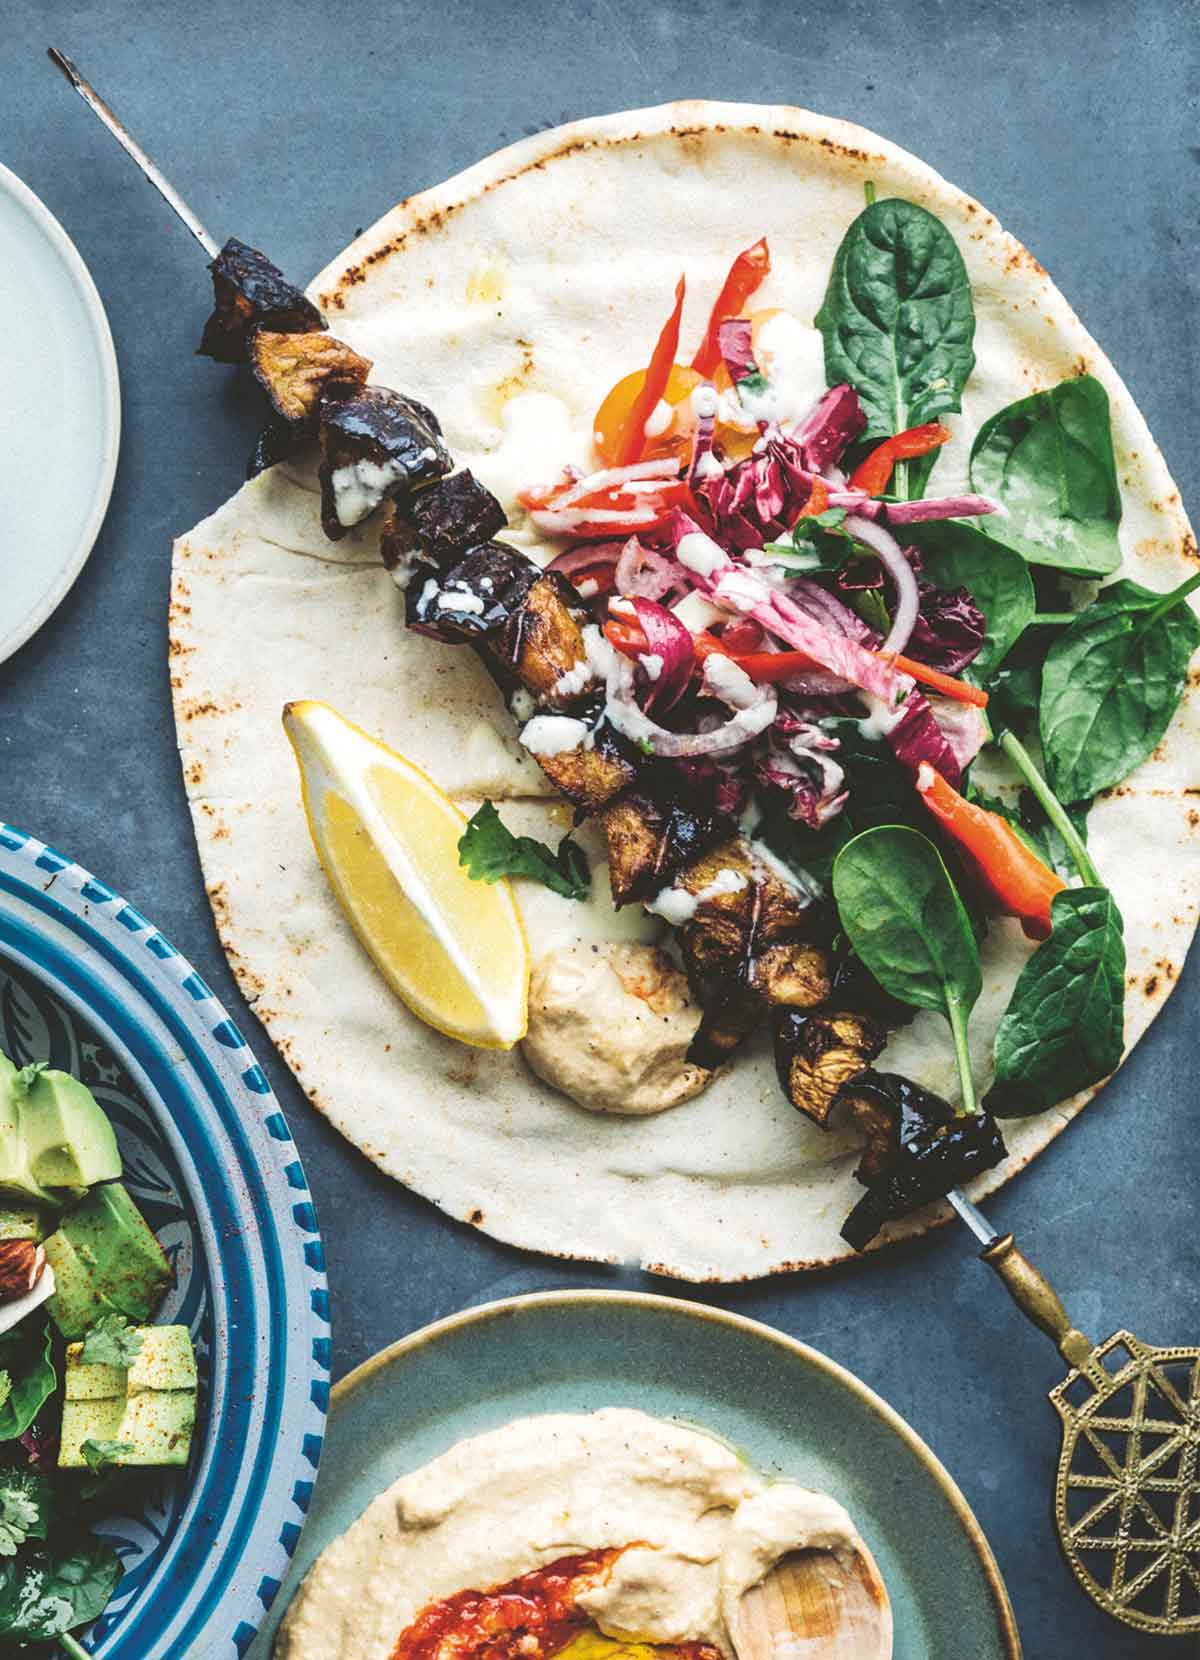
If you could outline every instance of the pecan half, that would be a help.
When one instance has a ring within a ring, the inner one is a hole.
[[[0,1304],[10,1303],[28,1294],[38,1282],[46,1265],[45,1250],[31,1239],[0,1240]]]

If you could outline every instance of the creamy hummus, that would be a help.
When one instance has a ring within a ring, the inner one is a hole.
[[[685,977],[659,948],[642,944],[611,941],[551,949],[534,966],[529,991],[528,1032],[521,1046],[526,1061],[539,1076],[590,1110],[629,1115],[654,1114],[693,1098],[705,1088],[713,1073],[686,1061],[686,1053],[700,1021],[700,1011],[691,998]]]
[[[485,1590],[578,1552],[624,1546],[606,1579],[578,1599],[600,1630],[613,1637],[659,1642],[706,1641],[732,1654],[730,1635],[740,1597],[787,1552],[807,1546],[852,1552],[862,1544],[847,1513],[832,1499],[788,1483],[768,1484],[723,1443],[699,1432],[623,1408],[586,1415],[549,1415],[524,1419],[456,1445],[379,1496],[343,1536],[324,1551],[303,1582],[279,1632],[275,1660],[388,1660],[399,1637],[422,1609],[466,1589]]]

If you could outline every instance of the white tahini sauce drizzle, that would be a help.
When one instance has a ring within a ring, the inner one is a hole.
[[[563,715],[542,714],[528,721],[520,735],[520,742],[533,756],[552,757],[584,746],[591,737],[590,729],[585,722]]]
[[[655,653],[645,653],[640,655],[639,661],[648,679],[655,682],[660,678],[664,664],[662,655]]]
[[[692,531],[681,537],[676,548],[676,557],[686,568],[703,577],[709,578],[718,570],[731,563],[729,556],[714,540],[701,531]]]
[[[694,894],[682,887],[669,887],[662,890],[646,905],[646,909],[674,926],[678,926],[692,918],[701,905],[721,895],[739,892],[748,887],[748,878],[742,873],[723,867],[710,883]]]
[[[379,506],[388,488],[405,476],[405,469],[397,462],[376,463],[366,457],[332,471],[331,479],[338,522],[347,528],[358,524]],[[427,451],[426,459],[436,459],[436,451]]]
[[[654,439],[666,433],[670,427],[674,416],[674,408],[665,400],[660,400],[644,424],[644,434],[647,439]]]
[[[702,672],[705,690],[738,711],[749,708],[758,702],[762,694],[750,677],[730,658],[718,653],[712,653],[705,660]]]
[[[437,595],[437,605],[440,610],[451,610],[462,613],[482,614],[485,608],[485,603],[482,597],[465,589],[443,589]]]

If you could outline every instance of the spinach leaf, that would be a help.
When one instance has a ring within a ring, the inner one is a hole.
[[[485,801],[470,820],[458,844],[460,864],[466,868],[471,878],[492,883],[504,877],[523,876],[539,882],[565,898],[585,900],[590,889],[590,872],[585,853],[568,835],[563,837],[556,851],[531,837],[514,835],[506,828],[493,802]]]
[[[1125,954],[1122,919],[1111,894],[1105,888],[1083,887],[1057,893],[1051,904],[1052,932],[1025,964],[998,1029],[994,1049],[996,1076],[987,1105],[1003,1117],[1027,1116],[1051,1106],[1104,1078],[1118,1066],[1123,1050]]]
[[[1040,728],[1047,779],[1062,801],[1087,799],[1121,781],[1151,753],[1168,726],[1181,697],[1191,656],[1200,643],[1200,623],[1184,600],[1200,583],[1199,572],[1168,594],[1156,593],[1127,580],[1111,584],[1057,639],[1045,658],[1040,703]]]
[[[72,1629],[92,1622],[105,1609],[123,1569],[112,1547],[91,1536],[64,1550],[50,1547],[20,1551],[16,1557],[0,1560],[0,1635],[16,1642],[43,1643],[53,1641]]]
[[[15,1469],[0,1472],[0,1556],[12,1556],[31,1538],[46,1539],[54,1507],[53,1487],[48,1479],[31,1471]]]
[[[850,226],[836,254],[827,291],[814,322],[823,334],[826,377],[830,386],[847,380],[857,391],[869,420],[862,438],[883,438],[961,408],[961,391],[975,364],[973,345],[975,322],[969,282],[962,256],[945,225],[923,208],[903,200],[887,199],[868,206]]]
[[[920,550],[925,575],[939,587],[949,590],[965,586],[983,612],[987,627],[983,648],[964,672],[964,677],[980,685],[1002,662],[1035,615],[1035,591],[1028,567],[1018,553],[988,534],[964,522],[949,520],[906,526],[904,536]]]
[[[48,1321],[42,1327],[28,1319],[0,1338],[0,1367],[9,1374],[12,1382],[9,1394],[0,1406],[0,1441],[13,1440],[26,1431],[58,1384],[52,1357],[52,1329]]]
[[[84,1364],[99,1364],[127,1370],[141,1352],[144,1340],[141,1332],[124,1316],[118,1313],[104,1314],[89,1328],[83,1340],[81,1360]]]
[[[988,534],[1019,552],[1026,560],[1081,575],[1100,576],[1113,572],[1122,561],[1117,531],[1122,511],[1112,444],[1107,394],[1100,382],[1086,374],[1016,402],[992,416],[979,431],[971,451],[970,471],[973,488],[997,500],[1005,511],[988,518]]]
[[[833,870],[833,889],[841,924],[855,952],[884,990],[907,1004],[939,1011],[949,1019],[954,1006],[966,1014],[978,999],[982,985],[978,950],[964,905],[935,846],[919,832],[906,826],[881,826],[858,834],[839,854]]]

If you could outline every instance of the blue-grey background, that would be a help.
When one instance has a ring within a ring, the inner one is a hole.
[[[1194,513],[1200,508],[1200,331],[1197,327],[1198,20],[1195,0],[890,1],[654,0],[325,0],[141,0],[10,0],[0,11],[0,158],[37,190],[77,243],[107,304],[121,367],[125,420],[121,462],[107,523],[84,575],[43,632],[0,670],[0,816],[52,841],[126,895],[189,954],[253,1036],[302,1146],[327,1238],[339,1374],[388,1341],[460,1306],[542,1286],[639,1283],[707,1299],[787,1329],[856,1370],[928,1438],[975,1506],[1006,1575],[1029,1657],[1132,1660],[1157,1646],[1109,1623],[1077,1592],[1057,1553],[1049,1514],[1058,1425],[1044,1395],[1063,1370],[1052,1348],[1014,1314],[962,1235],[944,1234],[849,1270],[708,1292],[522,1255],[451,1221],[382,1177],[315,1115],[239,999],[212,930],[185,806],[169,705],[165,642],[170,540],[235,491],[257,418],[256,401],[232,374],[192,355],[209,288],[197,247],[44,58],[50,41],[74,56],[220,238],[233,232],[263,248],[301,282],[398,199],[543,125],[685,95],[797,103],[861,122],[913,150],[985,203],[1043,261],[1133,390]],[[1079,1324],[1096,1337],[1126,1323],[1151,1342],[1198,1340],[1195,962],[1160,1021],[1100,1101],[990,1207],[1056,1281]]]

